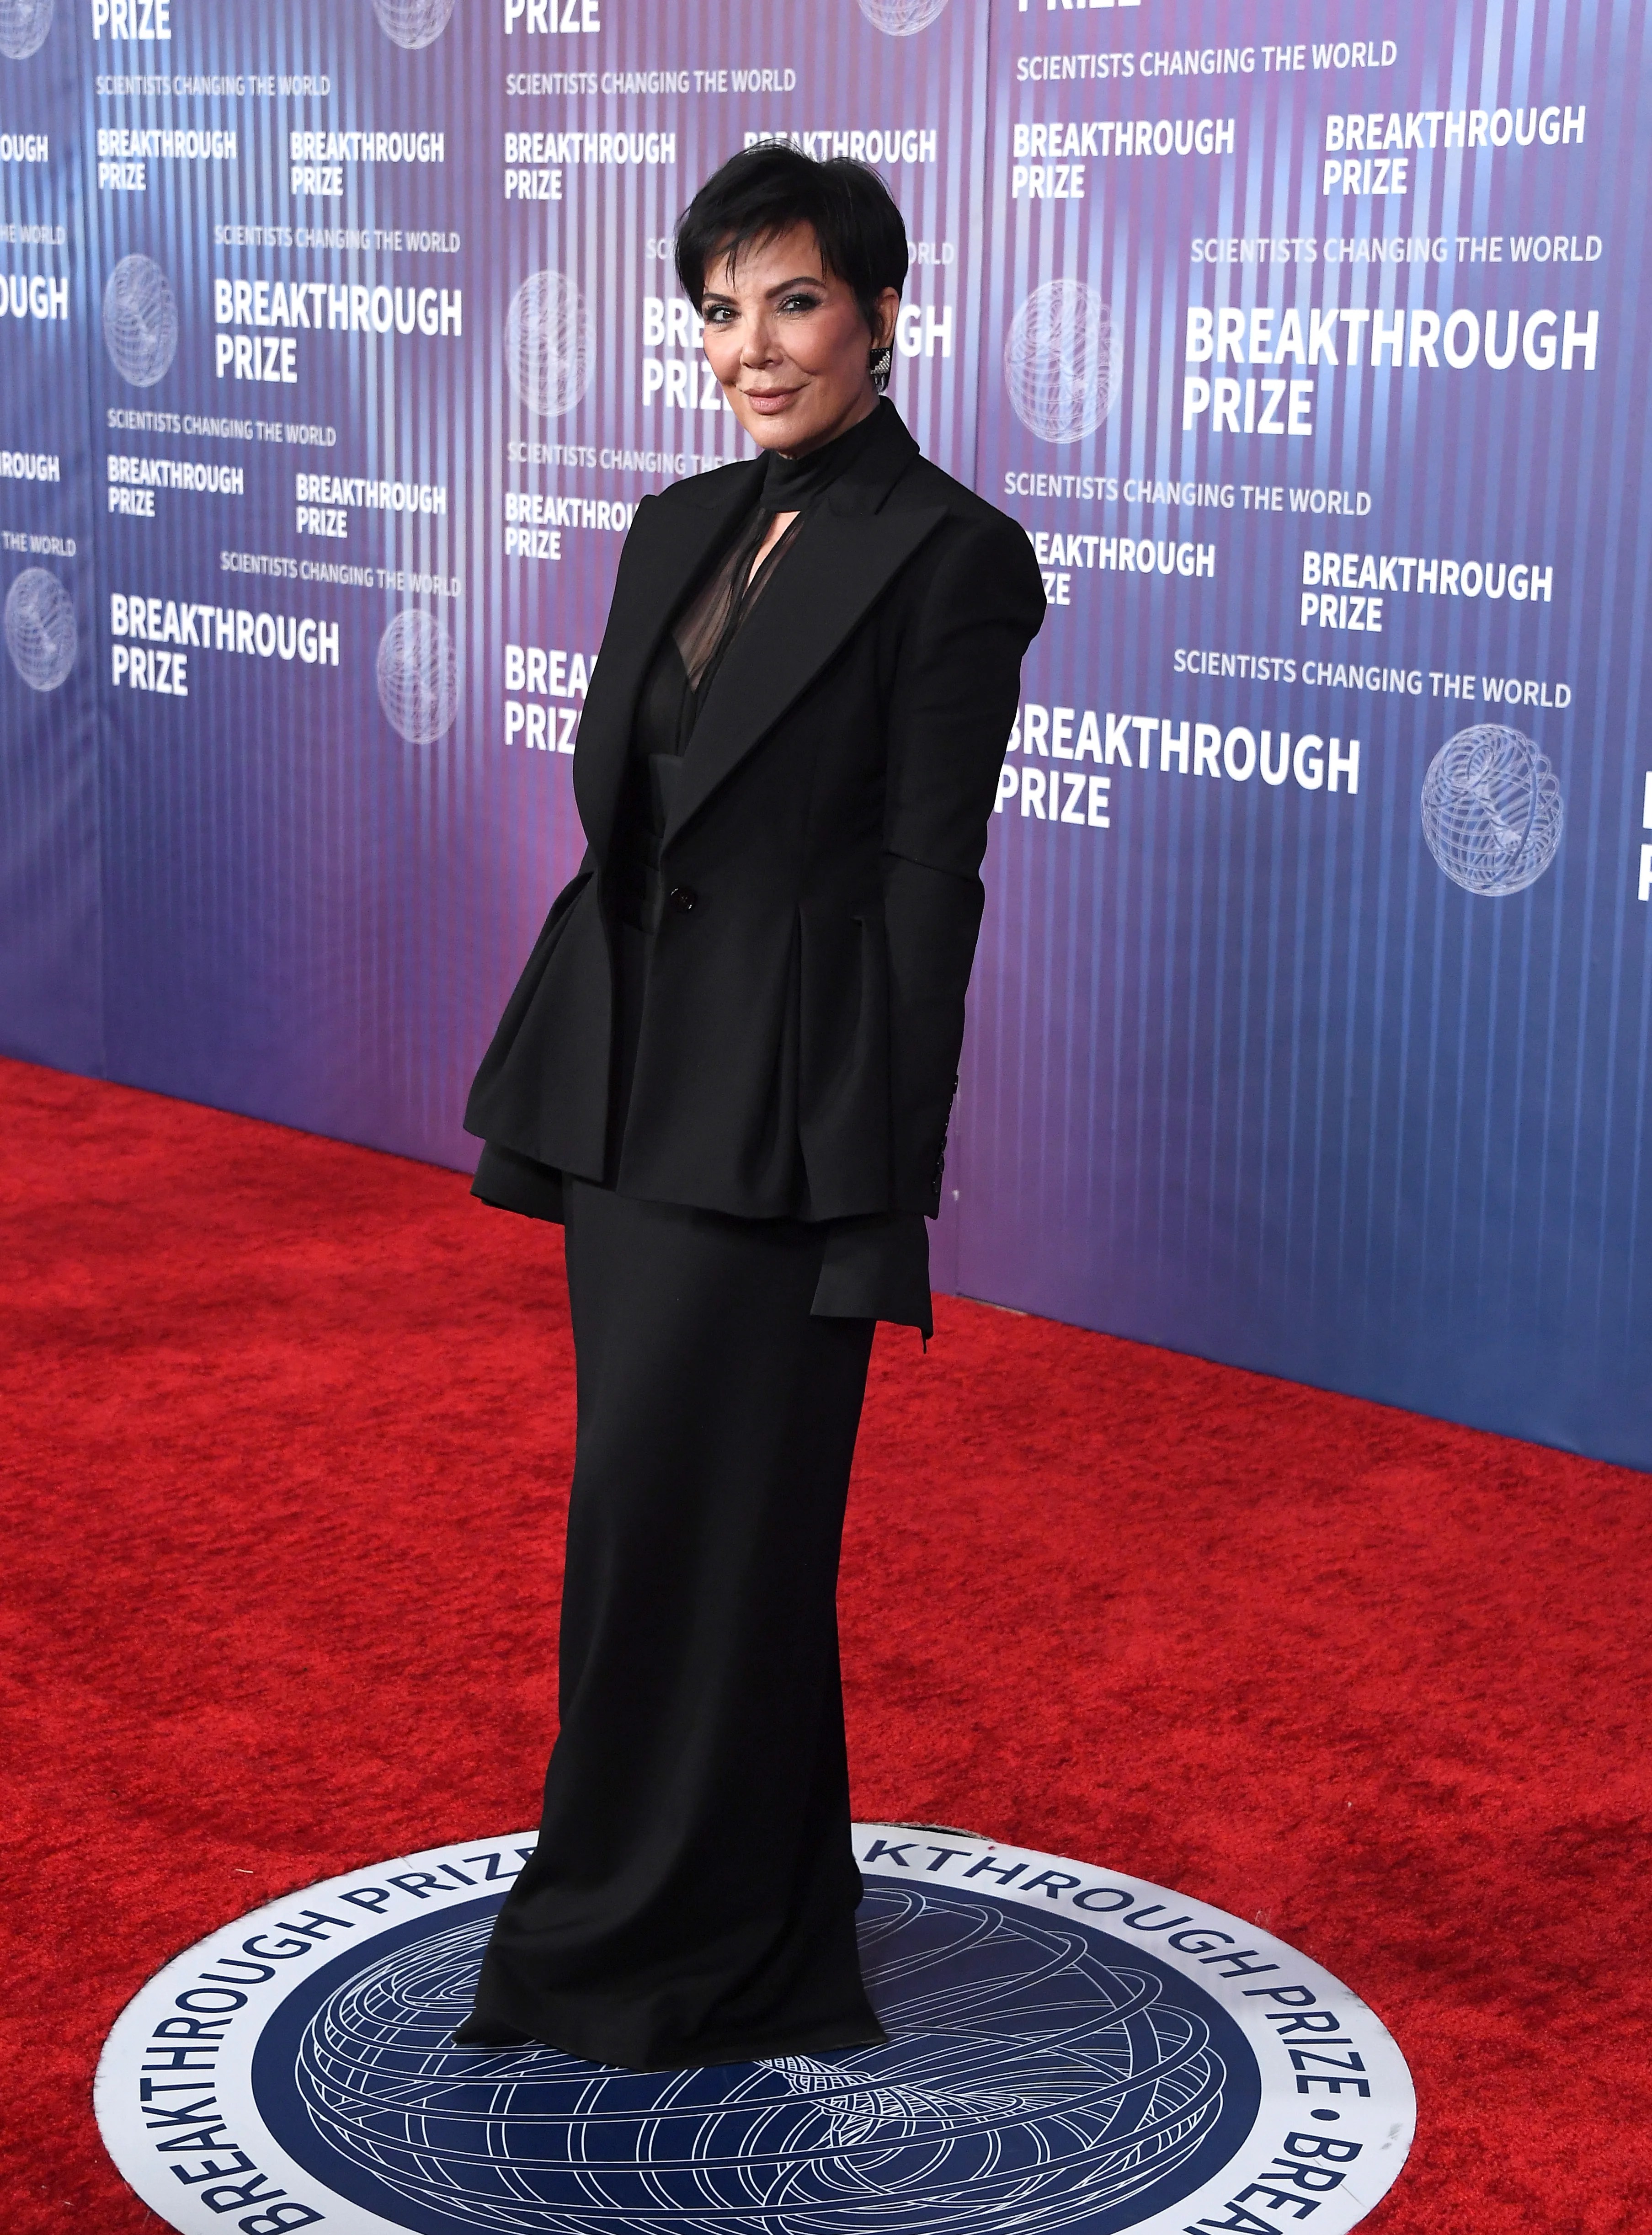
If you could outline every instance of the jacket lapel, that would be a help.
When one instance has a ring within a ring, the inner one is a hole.
[[[744,470],[718,475],[716,487],[689,487],[682,501],[652,505],[639,524],[643,530],[626,547],[616,580],[610,613],[580,721],[573,772],[574,793],[582,824],[600,868],[606,865],[624,777],[632,727],[641,685],[661,639],[687,588],[710,555],[753,503],[763,468],[763,460],[747,462]]]
[[[810,685],[876,600],[892,578],[946,516],[945,507],[885,513],[834,508],[833,491],[807,524],[731,646],[698,718],[677,789],[664,841],[666,847]]]

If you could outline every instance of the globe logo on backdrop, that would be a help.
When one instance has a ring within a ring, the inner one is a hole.
[[[534,273],[516,290],[508,313],[504,332],[506,365],[511,385],[520,402],[536,416],[547,417],[563,415],[580,400],[591,382],[595,364],[594,329],[590,312],[573,280],[556,270],[546,269]]]
[[[949,0],[858,0],[862,15],[879,30],[894,36],[908,36],[928,27],[943,14]]]
[[[367,2178],[357,2200],[371,2207],[385,2189],[436,2224],[572,2235],[647,2235],[663,2221],[757,2234],[762,2228],[974,2230],[998,2223],[1035,2235],[1159,2191],[1168,2203],[1243,2082],[1213,2040],[1222,2014],[1157,1973],[1105,1960],[1093,1935],[965,1895],[874,1884],[857,1920],[864,1963],[891,2040],[888,2048],[780,2058],[737,2069],[638,2074],[594,2067],[546,2049],[495,2051],[482,2060],[451,2046],[452,2030],[469,2010],[492,1914],[416,1939],[344,1978],[315,2008],[296,2043],[297,2092],[310,2133],[288,2133],[285,2147],[303,2163],[356,2167]],[[1237,2037],[1223,2045],[1238,2067],[1251,2061]]]
[[[1119,338],[1110,306],[1086,283],[1065,277],[1045,284],[1027,297],[1015,314],[1005,344],[1004,366],[1006,388],[1014,412],[1031,432],[1049,442],[1077,442],[1103,423],[1118,398],[1114,371]]]
[[[10,59],[22,60],[34,54],[43,43],[51,26],[55,0],[0,0],[0,53]]]
[[[1421,790],[1421,818],[1426,842],[1441,870],[1465,889],[1479,896],[1505,896],[1532,884],[1551,864],[1564,834],[1564,803],[1553,766],[1533,741],[1510,727],[1483,724],[1464,730],[1448,741],[1429,764]]]
[[[62,685],[73,667],[77,650],[77,629],[72,600],[60,580],[46,569],[36,567],[22,572],[14,580],[4,601],[3,626],[8,651],[19,675],[31,689],[43,693]]]
[[[888,2035],[885,2043],[678,2071],[633,2072],[541,2047],[456,2048],[499,1904],[533,1847],[528,1833],[462,1843],[354,1871],[223,1926],[141,1988],[108,2035],[94,2090],[99,2127],[117,2166],[139,2194],[183,2235],[217,2235],[259,2200],[255,2234],[317,2225],[390,2235],[1144,2235],[1235,2221],[1234,2193],[1260,2178],[1288,2204],[1311,2199],[1314,2235],[1349,2235],[1400,2171],[1414,2124],[1414,2097],[1400,2052],[1372,2012],[1313,1961],[1240,1919],[1146,1883],[934,1826],[860,1825],[853,1835],[865,1893],[856,1922],[867,1989]],[[159,2090],[186,2022],[213,2029],[210,2045],[185,2052],[211,2079],[213,2106],[196,2113]]]
[[[444,31],[453,13],[455,0],[373,0],[374,11],[384,31],[396,43],[405,49],[415,50],[431,45]]]
[[[380,640],[376,665],[377,693],[385,718],[409,743],[425,744],[435,742],[452,726],[458,709],[460,683],[458,654],[449,631],[435,615],[416,608],[398,613],[386,627]]]
[[[111,272],[103,295],[102,320],[106,347],[118,373],[134,386],[149,387],[162,379],[173,363],[180,337],[176,302],[165,272],[154,260],[138,252],[123,257]]]

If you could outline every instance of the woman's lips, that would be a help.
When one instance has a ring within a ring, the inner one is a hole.
[[[797,390],[771,391],[744,390],[744,399],[760,414],[770,416],[784,409],[801,392]]]

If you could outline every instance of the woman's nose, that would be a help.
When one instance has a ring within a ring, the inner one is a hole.
[[[767,319],[753,321],[747,325],[742,342],[741,357],[744,363],[752,366],[772,362],[777,354],[772,328]]]

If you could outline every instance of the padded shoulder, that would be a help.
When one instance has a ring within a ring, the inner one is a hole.
[[[980,528],[997,527],[1025,539],[1026,532],[1020,523],[921,455],[914,458],[889,494],[888,508],[931,508],[940,504],[956,518]]]

